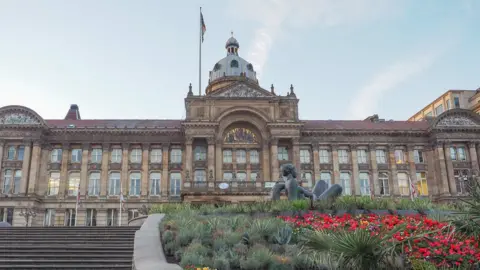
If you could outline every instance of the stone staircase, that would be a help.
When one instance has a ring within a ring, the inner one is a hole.
[[[20,227],[0,228],[0,269],[116,269],[132,270],[132,263],[135,231],[140,227],[126,227]]]

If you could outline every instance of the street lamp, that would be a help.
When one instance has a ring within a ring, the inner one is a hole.
[[[33,208],[24,208],[26,209],[21,209],[21,213],[20,211],[19,215],[24,217],[26,222],[26,225],[24,226],[28,227],[29,221],[31,216],[32,220],[36,217],[37,213],[35,209]]]

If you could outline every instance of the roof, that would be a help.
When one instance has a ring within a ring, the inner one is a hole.
[[[414,122],[410,121],[396,121],[374,122],[362,120],[303,120],[305,129],[333,129],[340,130],[338,129],[351,130],[419,130],[417,131],[425,130],[429,128],[429,123],[426,121],[418,121]]]
[[[181,124],[183,120],[175,120],[171,119],[161,120],[140,120],[124,120],[120,119],[116,120],[97,120],[94,119],[90,120],[45,120],[48,126],[54,128],[68,128],[71,124],[78,128],[115,128],[113,127],[122,128],[181,128]]]

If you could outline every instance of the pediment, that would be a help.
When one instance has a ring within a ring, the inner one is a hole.
[[[461,115],[450,115],[440,119],[436,126],[439,127],[480,127],[480,125],[469,117]]]
[[[273,97],[274,95],[269,92],[258,87],[253,87],[243,83],[238,83],[240,84],[235,84],[231,86],[228,86],[224,89],[219,90],[211,95],[214,97],[237,98],[254,98],[269,97]]]
[[[25,125],[32,126],[39,125],[37,126],[44,125],[43,119],[37,114],[31,110],[27,108],[19,106],[8,106],[6,107],[0,108],[0,125],[7,126],[14,125],[12,126]]]

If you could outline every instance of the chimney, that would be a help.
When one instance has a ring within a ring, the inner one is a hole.
[[[74,104],[72,104],[67,114],[64,119],[67,120],[81,120],[79,109],[78,105]]]

